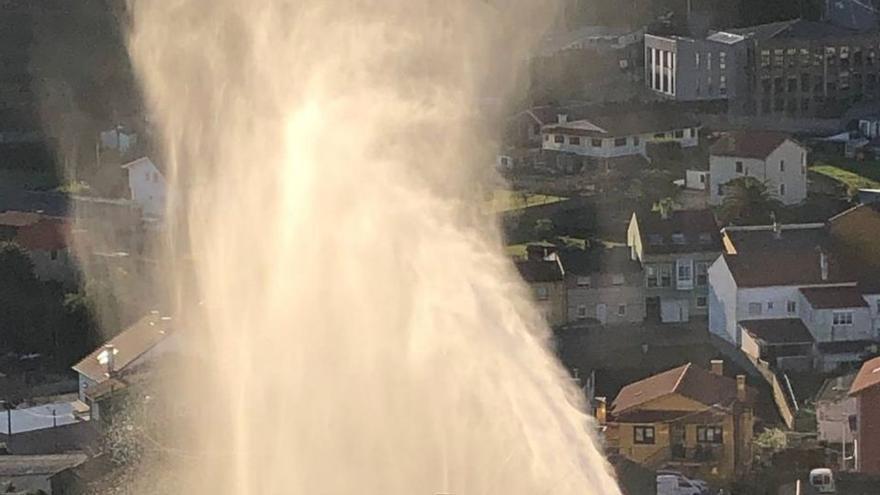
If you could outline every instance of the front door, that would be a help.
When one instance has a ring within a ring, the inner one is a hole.
[[[606,304],[596,304],[596,317],[602,325],[607,322],[607,308]]]
[[[655,323],[660,322],[660,301],[659,297],[649,297],[645,299],[646,309],[646,320]]]
[[[686,457],[686,434],[685,425],[674,423],[670,425],[670,442],[672,458],[677,459],[682,459]]]

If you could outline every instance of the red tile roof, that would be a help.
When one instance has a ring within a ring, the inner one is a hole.
[[[822,288],[804,288],[800,289],[801,293],[814,309],[856,308],[868,306],[859,289],[855,287],[824,287]]]
[[[49,251],[66,249],[69,245],[69,241],[71,226],[67,221],[56,219],[48,219],[44,218],[36,223],[26,226],[20,228],[17,233],[14,239],[15,243],[27,250],[32,251],[36,250]]]
[[[770,131],[734,131],[726,133],[710,147],[710,154],[717,156],[726,156],[759,159],[764,160],[786,140],[791,138],[788,134]]]
[[[641,406],[655,399],[674,393],[678,394],[709,406],[718,404],[723,405],[728,405],[737,399],[736,380],[715,374],[689,363],[624,386],[613,402],[612,411],[615,415],[637,409]],[[754,396],[754,391],[749,388],[750,399]]]
[[[876,357],[863,364],[852,385],[850,392],[851,396],[857,394],[869,388],[880,385],[880,357]]]
[[[748,334],[754,338],[759,339],[769,344],[781,344],[810,343],[814,342],[814,338],[802,321],[798,318],[786,318],[784,319],[770,319],[750,320],[740,321],[739,324]]]

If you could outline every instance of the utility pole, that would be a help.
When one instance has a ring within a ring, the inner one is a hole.
[[[840,471],[842,472],[846,470],[846,429],[848,420],[849,419],[845,418],[841,423],[841,430],[842,434],[841,443],[841,450]]]

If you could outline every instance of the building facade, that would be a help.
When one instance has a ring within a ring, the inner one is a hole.
[[[166,181],[163,173],[149,157],[144,157],[121,166],[128,172],[128,183],[131,196],[131,201],[140,207],[145,217],[160,218],[165,214],[167,190]]]
[[[726,185],[732,180],[742,177],[753,177],[767,185],[768,193],[786,205],[798,204],[805,200],[807,195],[807,150],[784,133],[760,131],[739,131],[725,134],[710,147],[709,204],[720,205],[724,200]]]
[[[865,361],[856,377],[850,390],[850,395],[854,397],[856,402],[858,453],[856,457],[856,470],[865,473],[880,475],[880,407],[876,407],[880,400],[880,357]]]
[[[625,247],[615,247],[594,252],[560,252],[565,270],[565,279],[567,295],[568,322],[574,324],[593,324],[610,325],[642,322],[645,317],[643,286],[643,276],[639,264],[630,259],[629,250]]]
[[[567,317],[567,303],[565,277],[563,267],[557,255],[553,253],[546,257],[537,259],[533,257],[515,262],[516,267],[524,281],[528,284],[533,293],[535,303],[549,325],[554,326],[565,324]]]
[[[628,227],[627,242],[632,259],[640,263],[643,270],[646,320],[660,322],[685,322],[695,315],[705,316],[708,312],[708,268],[720,254],[721,250],[718,228],[711,210],[690,210],[688,211],[634,213]]]
[[[645,35],[645,77],[646,85],[657,94],[680,101],[727,99],[736,99],[745,87],[746,42],[743,36],[725,32],[714,32],[704,39],[700,39],[678,36]]]

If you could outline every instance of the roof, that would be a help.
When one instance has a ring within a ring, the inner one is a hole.
[[[792,138],[788,134],[780,132],[749,130],[747,131],[735,131],[724,133],[721,138],[710,146],[710,154],[716,156],[726,156],[759,159],[764,160],[783,143]]]
[[[847,398],[852,385],[856,377],[857,373],[852,373],[845,375],[826,379],[818,392],[816,396],[816,402],[822,401],[827,402],[837,402]]]
[[[820,264],[821,255],[819,251],[809,252],[795,252],[787,253],[781,249],[772,259],[772,269],[768,269],[768,257],[771,253],[766,252],[733,255],[723,254],[724,259],[738,287],[745,288],[841,283],[853,282],[852,277],[848,276],[846,268],[832,256],[828,256],[828,277],[823,279]]]
[[[559,254],[566,273],[580,275],[589,275],[599,273],[635,273],[641,270],[640,264],[636,261],[632,260],[629,247],[624,246],[616,246],[608,248],[599,248],[586,251],[578,249],[572,249],[562,250]]]
[[[656,254],[721,251],[720,233],[713,214],[711,210],[704,210],[679,210],[671,212],[665,220],[659,212],[652,211],[635,215],[642,243],[644,254]]]
[[[160,163],[162,162],[156,162],[145,156],[132,161],[121,165],[121,168],[127,169],[144,164],[150,164],[162,173],[165,173],[164,167]]]
[[[37,455],[4,455],[0,456],[0,476],[5,477],[47,475],[51,476],[61,471],[80,465],[88,459],[88,455],[81,453],[71,453],[69,454]]]
[[[69,199],[66,195],[58,193],[40,192],[31,191],[4,186],[0,186],[0,212],[11,211],[40,213],[51,216],[66,216],[69,212]]]
[[[748,320],[740,321],[739,324],[749,335],[768,344],[786,344],[809,343],[814,342],[814,338],[802,321],[798,318],[787,318],[785,319],[770,319]]]
[[[618,137],[663,132],[700,126],[698,121],[681,112],[670,110],[662,112],[648,112],[648,111],[586,116],[578,118],[568,114],[568,123],[557,123],[558,114],[566,114],[562,111],[558,111],[556,116],[541,131],[546,132],[556,132],[581,136],[604,137]]]
[[[516,267],[520,274],[526,282],[530,283],[553,282],[562,281],[564,278],[564,273],[561,265],[556,259],[551,260],[520,260],[515,262]]]
[[[801,293],[814,309],[856,308],[868,306],[859,289],[855,287],[823,287],[821,288],[804,288],[800,289]]]
[[[0,212],[0,226],[15,227],[22,227],[34,224],[44,217],[43,215],[34,212],[12,211]]]
[[[826,355],[839,354],[863,354],[871,351],[877,344],[872,340],[847,340],[843,341],[819,342],[817,345],[819,352]]]
[[[49,251],[66,249],[70,244],[69,239],[71,232],[71,226],[70,222],[60,219],[47,217],[31,225],[19,229],[16,234],[14,239],[15,243],[28,250],[36,250]]]
[[[618,394],[613,403],[612,408],[615,415],[638,408],[642,405],[658,398],[674,393],[679,394],[708,406],[719,404],[728,405],[737,399],[736,380],[715,374],[689,363],[624,386]],[[750,390],[749,395],[753,396],[754,392]]]
[[[860,34],[856,31],[840,27],[830,23],[811,21],[799,19],[790,20],[727,30],[728,32],[741,35],[759,41],[782,39],[819,39],[843,37],[847,37]]]
[[[706,40],[725,44],[730,45],[735,44],[745,39],[745,37],[739,34],[736,34],[723,31],[718,31],[713,33],[706,37]]]
[[[542,54],[549,55],[567,49],[576,44],[585,40],[603,40],[611,42],[616,42],[620,37],[636,33],[633,30],[626,28],[603,26],[585,26],[580,28],[565,32],[550,33],[542,39],[540,50]]]
[[[869,388],[877,386],[880,382],[880,357],[876,357],[865,362],[862,366],[853,382],[852,386],[849,393],[852,395],[860,393]]]
[[[855,275],[859,278],[860,286],[865,293],[880,293],[880,245],[877,241],[876,233],[880,230],[880,204],[863,204],[850,209],[829,219],[828,224],[837,251],[846,254],[849,262],[854,268]]]
[[[99,355],[105,351],[105,346],[111,346],[117,351],[114,355],[114,365],[115,371],[122,371],[134,361],[153,348],[167,337],[171,333],[170,319],[166,317],[160,317],[156,312],[142,318],[137,322],[88,355],[72,367],[75,371],[86,376],[92,380],[100,383],[108,379],[106,366],[99,362]]]

